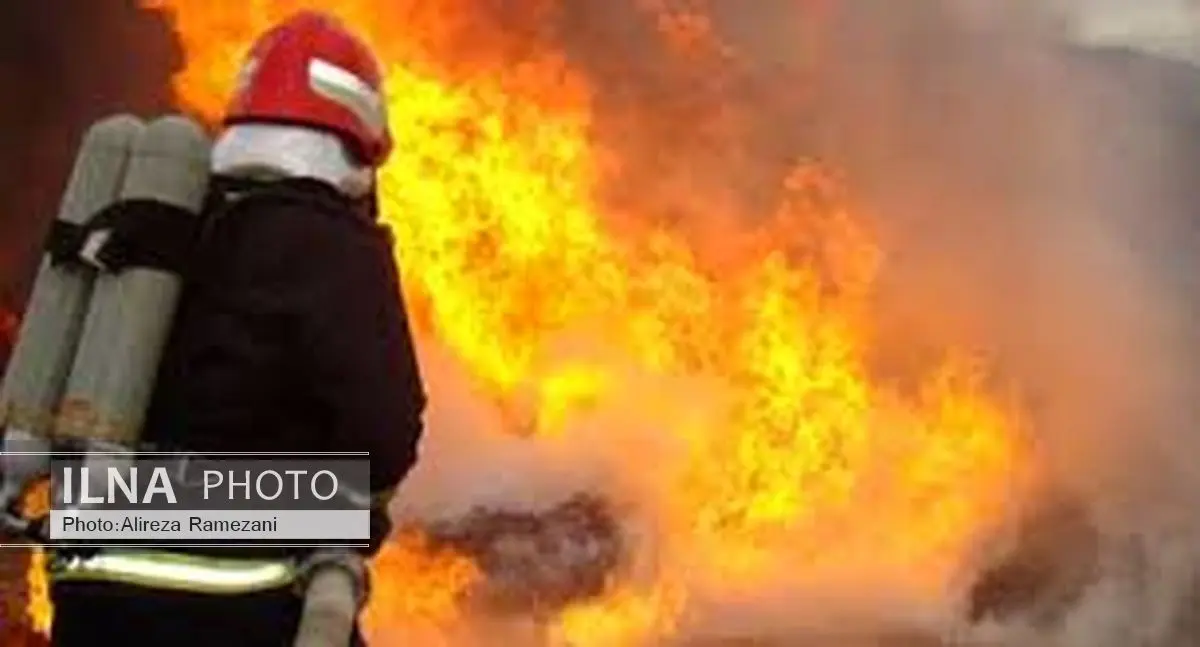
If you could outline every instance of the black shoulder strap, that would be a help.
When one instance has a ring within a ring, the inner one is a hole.
[[[203,243],[207,229],[219,218],[236,217],[231,212],[266,202],[288,202],[302,205],[386,236],[387,231],[375,223],[373,199],[355,200],[345,196],[326,183],[314,179],[298,178],[267,181],[215,176],[210,183],[205,203],[199,215],[163,202],[149,199],[123,199],[100,211],[85,226],[54,220],[44,249],[56,265],[82,267],[117,273],[129,268],[152,268],[171,272],[181,276],[186,275],[195,252]]]
[[[69,222],[57,218],[52,221],[51,226],[47,239],[44,244],[44,251],[55,265],[64,266],[71,265],[80,262],[79,256],[87,236],[87,226]]]
[[[182,274],[202,228],[204,214],[194,214],[185,209],[154,199],[122,199],[101,210],[86,224],[80,225],[58,220],[53,221],[45,248],[53,263],[60,265],[88,266],[116,274],[128,268],[151,268]]]

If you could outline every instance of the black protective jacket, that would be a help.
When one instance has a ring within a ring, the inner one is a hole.
[[[414,466],[426,401],[388,233],[374,221],[372,208],[349,201],[327,185],[311,180],[288,180],[262,185],[218,180],[208,212],[213,215],[186,275],[186,281],[144,429],[144,438],[158,448],[196,452],[317,452],[370,451],[372,489],[376,494],[394,489]],[[391,529],[384,509],[377,509],[372,521],[372,554]]]

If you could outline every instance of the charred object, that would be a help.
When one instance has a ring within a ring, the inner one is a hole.
[[[468,605],[493,614],[541,614],[550,613],[572,602],[601,594],[606,584],[622,562],[624,547],[618,522],[610,507],[602,499],[589,495],[577,495],[554,507],[541,512],[518,512],[480,508],[459,519],[435,524],[425,529],[432,544],[472,558],[484,575],[479,584],[465,593]]]
[[[1100,557],[1100,535],[1087,505],[1079,498],[1060,492],[1048,497],[1021,521],[1013,549],[983,570],[970,591],[968,618],[975,623],[990,620],[1002,622],[1019,618],[1046,629],[1058,624],[1082,598],[1084,593],[1097,577]]]

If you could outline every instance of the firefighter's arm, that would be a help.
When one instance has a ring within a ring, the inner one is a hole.
[[[294,342],[301,356],[311,397],[324,412],[330,428],[329,451],[370,451],[372,496],[376,501],[376,513],[372,515],[373,551],[391,529],[384,507],[391,494],[414,466],[423,429],[423,415],[426,399],[396,268],[387,240],[340,222],[331,222],[326,214],[308,242],[302,272],[304,300],[295,311]]]

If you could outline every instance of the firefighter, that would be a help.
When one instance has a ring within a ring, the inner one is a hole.
[[[372,540],[362,557],[372,556],[390,530],[385,504],[415,463],[426,402],[389,238],[376,219],[376,172],[391,150],[380,66],[368,48],[333,17],[304,11],[270,29],[251,49],[212,152],[213,187],[207,228],[188,265],[184,291],[161,365],[142,436],[157,449],[192,452],[369,451],[371,460]],[[127,551],[117,560],[98,559],[113,552],[100,548],[75,553],[51,571],[54,614],[51,641],[56,645],[284,646],[295,640],[303,600],[296,589],[307,552],[285,547],[223,547]],[[363,641],[356,627],[352,645]]]

